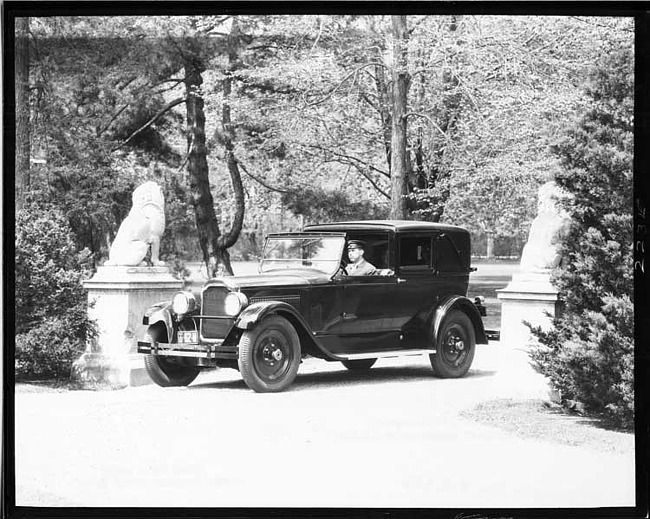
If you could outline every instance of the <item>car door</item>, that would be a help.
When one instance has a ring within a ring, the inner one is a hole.
[[[391,232],[348,235],[348,239],[362,240],[367,244],[364,258],[381,271],[382,275],[354,276],[345,276],[339,280],[343,289],[340,321],[337,330],[340,337],[341,353],[360,353],[393,350],[399,347],[399,330],[393,327],[392,315],[397,305],[394,299],[396,280],[393,267],[394,249]]]
[[[429,233],[423,234],[401,233],[396,236],[396,290],[395,299],[399,303],[393,315],[392,327],[401,331],[401,348],[426,348],[428,344],[428,319],[439,299],[443,281],[436,273],[432,253],[435,249],[436,236]]]

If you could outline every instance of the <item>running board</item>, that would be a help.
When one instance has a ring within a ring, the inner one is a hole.
[[[374,352],[351,354],[337,354],[336,356],[341,360],[359,360],[366,359],[389,358],[394,358],[408,356],[416,356],[436,353],[436,350],[432,349],[422,349],[418,350],[398,350]]]

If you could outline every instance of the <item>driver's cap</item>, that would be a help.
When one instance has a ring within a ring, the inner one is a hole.
[[[349,240],[348,243],[347,247],[348,249],[352,249],[356,248],[365,250],[365,242],[361,240]]]

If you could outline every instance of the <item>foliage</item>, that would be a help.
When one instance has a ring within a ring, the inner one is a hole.
[[[285,193],[282,197],[283,204],[295,214],[303,215],[308,223],[316,223],[352,220],[383,219],[387,217],[388,209],[385,205],[381,206],[365,200],[351,200],[345,191],[339,189],[326,191],[321,189],[306,188],[298,192]]]
[[[90,248],[96,262],[107,254],[108,247],[120,223],[129,212],[132,189],[147,177],[147,166],[152,160],[173,163],[178,160],[169,150],[161,133],[155,126],[138,135],[127,148],[114,149],[128,134],[160,106],[162,97],[145,93],[133,60],[134,46],[128,40],[112,37],[96,23],[94,32],[88,34],[88,20],[81,17],[34,19],[32,32],[35,51],[32,66],[33,156],[43,164],[33,168],[30,199],[35,203],[53,205],[67,215],[78,246]]]
[[[634,373],[633,306],[629,297],[604,296],[601,311],[586,311],[581,314],[569,314],[557,322],[553,331],[545,332],[538,328],[532,329],[543,345],[534,350],[533,358],[537,369],[548,377],[552,385],[560,394],[563,404],[570,407],[582,406],[589,411],[605,415],[618,425],[627,428],[633,427],[634,407]]]
[[[614,46],[598,62],[587,91],[593,103],[580,120],[570,128],[554,148],[562,163],[563,169],[556,182],[572,196],[564,203],[572,218],[571,228],[562,246],[563,265],[554,278],[566,307],[556,320],[552,332],[534,331],[541,344],[532,354],[538,370],[547,375],[566,401],[574,400],[583,403],[589,411],[607,414],[620,424],[630,426],[633,418],[633,333],[632,169],[633,147],[633,53],[630,45]]]
[[[202,69],[203,84],[197,89],[205,101],[205,125],[211,190],[220,227],[226,228],[234,222],[233,195],[224,144],[230,137],[243,178],[246,206],[243,236],[255,231],[268,211],[289,213],[300,205],[285,205],[282,191],[312,189],[329,194],[334,186],[349,200],[380,208],[390,199],[391,51],[390,16],[358,15],[238,15],[242,46],[231,64],[224,45],[228,17],[205,16],[101,17],[33,18],[32,89],[33,155],[48,162],[35,168],[34,190],[68,214],[79,246],[88,246],[100,259],[129,209],[131,190],[143,180],[179,178],[179,189],[170,185],[168,235],[162,245],[197,260],[196,234],[186,226],[195,214],[182,209],[188,186],[183,178],[188,150],[183,106],[175,106],[154,120],[156,114],[184,94],[183,59],[191,54]],[[459,16],[408,16],[408,153],[411,217],[464,224],[473,234],[523,238],[534,215],[535,192],[544,172],[558,170],[546,146],[560,123],[587,103],[581,92],[586,68],[612,41],[616,45],[632,36],[630,19],[558,17]],[[229,131],[223,130],[224,77],[231,78]]]
[[[81,284],[82,279],[89,275],[88,264],[89,254],[87,250],[77,252],[71,230],[64,216],[52,207],[41,208],[27,206],[17,213],[16,230],[15,308],[16,312],[16,373],[18,377],[31,378],[50,376],[67,376],[72,362],[83,352],[87,338],[94,334],[94,326],[87,316],[87,295]]]

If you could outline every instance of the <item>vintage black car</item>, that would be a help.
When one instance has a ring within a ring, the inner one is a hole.
[[[368,370],[379,358],[428,354],[435,375],[445,378],[465,376],[473,360],[476,343],[488,343],[481,317],[482,306],[466,298],[470,271],[470,234],[460,227],[422,222],[385,220],[308,225],[303,232],[267,235],[258,275],[211,278],[198,293],[183,291],[176,293],[171,301],[155,305],[147,311],[143,321],[148,327],[147,338],[138,344],[138,352],[146,354],[145,365],[152,380],[162,386],[189,385],[204,368],[226,367],[238,369],[247,385],[257,392],[285,391],[295,379],[302,357],[309,356],[331,361],[339,361],[350,370]],[[364,257],[375,269],[364,275],[347,275],[348,256],[346,246],[353,240],[363,241]]]

